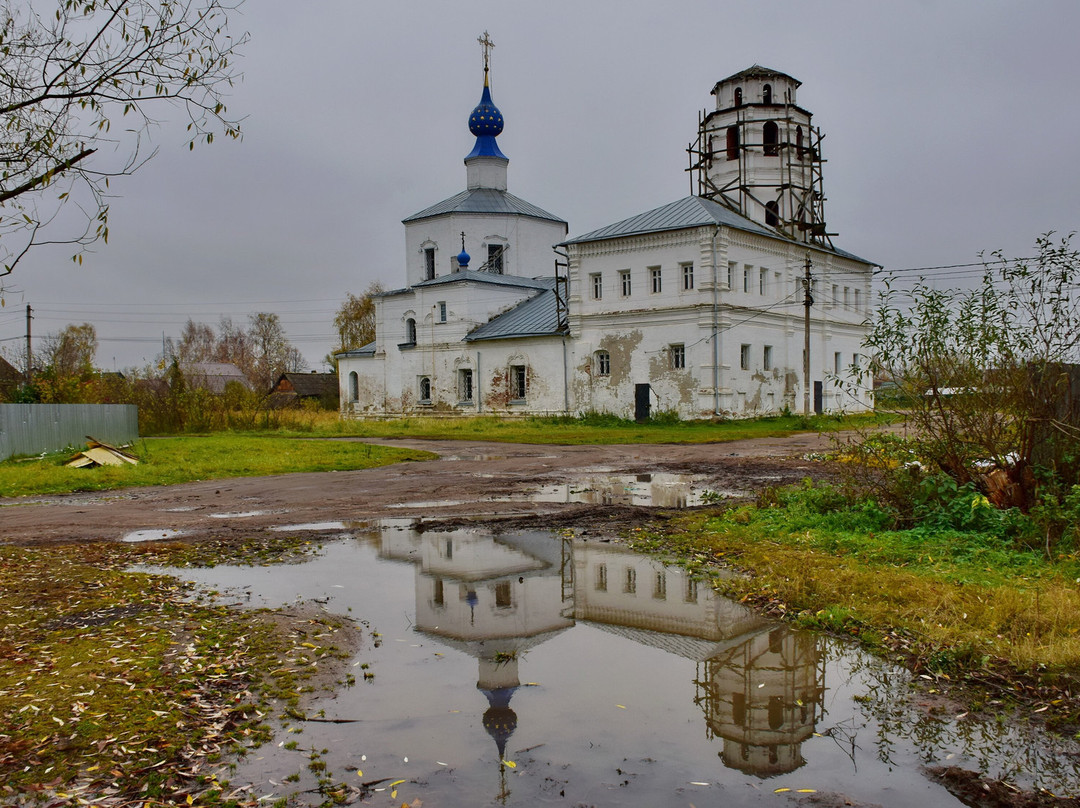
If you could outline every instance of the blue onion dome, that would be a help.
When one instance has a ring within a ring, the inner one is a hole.
[[[469,130],[477,138],[476,143],[471,153],[466,158],[486,156],[507,159],[498,146],[495,139],[504,129],[504,120],[502,114],[492,101],[487,72],[485,69],[485,80],[481,100],[469,116]]]
[[[478,137],[484,135],[497,136],[503,131],[504,121],[502,114],[492,101],[489,84],[485,73],[485,82],[480,103],[473,110],[469,119],[469,128],[471,133]]]
[[[457,255],[457,260],[461,268],[467,268],[471,257],[464,249]]]

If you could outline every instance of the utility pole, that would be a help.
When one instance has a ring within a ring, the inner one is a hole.
[[[31,339],[31,332],[32,310],[30,304],[26,305],[26,384],[29,385],[32,383],[32,362]]]
[[[811,291],[811,260],[808,253],[805,260],[805,273],[804,282],[805,290],[804,305],[805,309],[804,320],[804,347],[803,366],[804,388],[804,416],[811,415],[810,346],[810,310],[814,302]]]

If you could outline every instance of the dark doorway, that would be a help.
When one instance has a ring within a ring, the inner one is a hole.
[[[819,415],[823,413],[823,382],[819,381],[815,381],[814,383],[813,399],[814,412]]]
[[[650,415],[650,402],[651,388],[649,383],[635,384],[635,420],[640,423],[649,419]]]

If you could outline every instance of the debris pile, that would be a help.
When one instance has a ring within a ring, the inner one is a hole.
[[[107,465],[116,466],[127,464],[135,465],[139,463],[136,457],[116,447],[99,441],[87,435],[88,448],[74,455],[65,465],[69,467],[82,468],[88,468]]]

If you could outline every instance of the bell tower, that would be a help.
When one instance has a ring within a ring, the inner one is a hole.
[[[711,92],[715,99],[715,109],[699,114],[697,140],[689,146],[690,169],[696,182],[696,194],[718,202],[759,223],[776,229],[796,241],[832,245],[825,224],[820,130],[812,125],[812,114],[797,104],[796,94],[801,82],[782,72],[755,65],[716,83]]]

